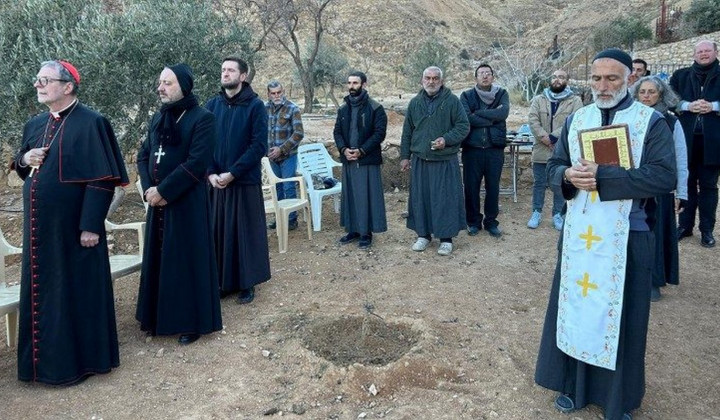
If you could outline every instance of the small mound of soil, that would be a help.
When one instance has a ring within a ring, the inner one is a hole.
[[[356,363],[381,366],[397,360],[409,351],[418,341],[420,334],[412,330],[409,325],[386,323],[380,319],[369,317],[352,317],[321,321],[309,327],[303,338],[303,343],[305,347],[337,365],[346,366]]]

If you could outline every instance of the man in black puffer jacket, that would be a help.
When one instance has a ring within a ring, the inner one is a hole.
[[[494,84],[494,73],[489,64],[480,64],[475,71],[476,85],[461,94],[461,102],[467,114],[471,129],[462,144],[463,177],[467,228],[469,235],[475,236],[483,226],[491,236],[500,237],[502,233],[498,225],[500,179],[504,160],[504,151],[506,144],[506,120],[509,114],[509,96],[506,90]],[[484,177],[486,194],[484,208],[484,214],[480,212],[480,186]]]

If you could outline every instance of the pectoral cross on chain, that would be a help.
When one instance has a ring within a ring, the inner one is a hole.
[[[167,153],[163,152],[162,146],[161,144],[157,152],[153,153],[156,157],[157,155],[156,164],[159,164],[161,160],[161,157],[165,155]]]

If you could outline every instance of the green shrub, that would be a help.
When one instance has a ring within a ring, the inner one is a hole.
[[[7,76],[8,92],[3,91],[3,113],[0,117],[0,142],[8,142],[15,148],[19,143],[22,127],[29,117],[46,109],[37,103],[31,80],[39,69],[39,62],[57,58],[66,59],[75,64],[83,77],[78,98],[109,118],[114,127],[122,148],[126,151],[135,147],[142,138],[151,114],[159,105],[156,90],[156,81],[164,66],[184,61],[193,68],[195,79],[195,93],[202,102],[219,90],[220,66],[223,57],[233,52],[253,61],[250,45],[251,35],[241,24],[224,21],[212,8],[210,1],[192,0],[169,2],[158,0],[127,0],[119,10],[108,10],[94,2],[75,0],[30,0],[0,7],[0,49],[4,52],[0,64],[0,72]]]
[[[689,9],[683,15],[683,24],[689,28],[696,34],[703,34],[718,31],[720,31],[720,0],[693,0]]]

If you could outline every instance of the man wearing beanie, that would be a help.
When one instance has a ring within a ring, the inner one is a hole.
[[[23,182],[24,207],[23,252],[19,315],[18,378],[22,381],[35,381],[53,385],[67,385],[79,383],[91,375],[105,373],[119,365],[119,356],[111,275],[104,221],[116,186],[128,184],[125,167],[112,127],[106,118],[78,101],[77,94],[81,79],[79,71],[67,61],[48,61],[43,63],[34,81],[38,101],[48,107],[48,111],[31,118],[24,127],[22,145],[12,165]]]
[[[689,159],[688,196],[687,206],[679,216],[678,239],[693,235],[696,210],[699,214],[699,228],[701,235],[701,246],[709,248],[714,247],[716,242],[713,233],[716,220],[716,213],[718,202],[718,180],[720,173],[720,69],[717,44],[709,40],[703,40],[696,44],[694,52],[694,63],[689,67],[676,70],[669,83],[682,100],[675,109],[685,135]]]
[[[197,340],[201,335],[222,329],[216,263],[212,238],[208,191],[205,175],[210,164],[215,143],[215,119],[212,114],[199,106],[196,97],[192,94],[193,80],[191,69],[185,63],[164,68],[159,78],[158,92],[162,105],[151,121],[148,135],[137,154],[138,169],[145,200],[149,203],[142,268],[136,316],[141,325],[141,329],[151,335],[179,335],[179,344],[189,344]]]
[[[246,80],[248,73],[248,65],[244,60],[232,56],[224,59],[221,66],[221,92],[209,100],[205,107],[216,116],[217,123],[217,142],[212,162],[208,170],[212,201],[213,226],[219,273],[219,283],[222,297],[238,292],[237,303],[242,304],[252,303],[255,293],[255,286],[270,279],[269,253],[261,174],[261,159],[268,153],[268,115],[264,104]]]
[[[560,190],[567,201],[564,225],[558,248],[559,252],[537,360],[535,380],[539,385],[559,392],[554,407],[566,414],[592,403],[603,408],[606,420],[632,420],[632,411],[640,407],[645,389],[644,362],[650,303],[651,271],[654,257],[653,216],[655,204],[653,197],[670,192],[677,180],[672,132],[660,113],[632,99],[626,88],[632,68],[632,58],[620,49],[610,49],[601,52],[594,58],[591,71],[591,85],[594,102],[568,117],[547,168],[549,184]],[[593,156],[601,163],[606,156],[599,145],[584,141],[594,137],[607,146],[608,140],[620,157],[620,164],[599,164],[583,158]]]

